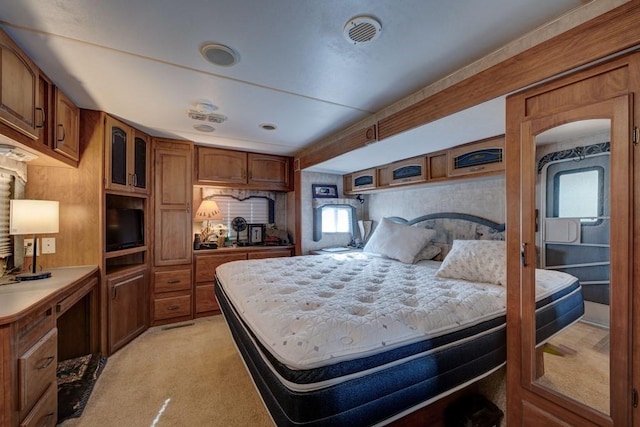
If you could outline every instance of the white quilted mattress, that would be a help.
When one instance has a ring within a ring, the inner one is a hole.
[[[232,262],[219,266],[216,271],[220,284],[244,321],[250,325],[256,337],[282,363],[293,369],[309,369],[361,357],[460,329],[502,315],[506,312],[506,290],[503,286],[434,277],[440,263],[432,262],[411,265],[363,253],[351,253],[287,258],[277,258]],[[563,273],[546,271],[537,277],[541,298],[569,284],[576,279]]]

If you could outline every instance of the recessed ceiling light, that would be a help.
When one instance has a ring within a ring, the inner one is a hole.
[[[343,34],[347,41],[355,45],[372,42],[374,40],[381,34],[381,25],[379,21],[372,17],[366,16],[359,16],[353,18],[346,23],[343,29]]]
[[[277,127],[275,124],[269,123],[263,123],[258,126],[264,130],[271,131],[272,131],[278,128]]]
[[[201,46],[200,51],[204,58],[212,64],[226,67],[235,65],[239,60],[238,54],[231,47],[217,43],[206,43]]]
[[[193,125],[193,128],[201,132],[212,132],[216,129],[215,128],[209,125],[203,124],[195,124],[197,125]]]

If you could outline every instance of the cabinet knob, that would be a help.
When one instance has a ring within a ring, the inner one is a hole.
[[[172,311],[179,309],[179,306],[175,305],[171,305],[173,306],[169,306],[168,305],[167,310]]]

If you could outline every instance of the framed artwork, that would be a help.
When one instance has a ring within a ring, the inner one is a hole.
[[[248,243],[253,245],[260,244],[264,244],[265,232],[265,224],[248,224]]]
[[[338,198],[337,185],[312,184],[312,188],[313,198]]]

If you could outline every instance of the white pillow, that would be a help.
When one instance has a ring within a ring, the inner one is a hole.
[[[363,249],[363,251],[376,253],[406,263],[411,264],[415,261],[416,256],[427,243],[434,238],[436,234],[436,230],[414,227],[395,223],[384,217],[380,224],[375,228],[374,232]]]
[[[501,285],[506,285],[506,246],[504,241],[472,240],[454,240],[452,247],[437,271],[435,276],[449,278],[460,279],[477,282],[491,283]]]

